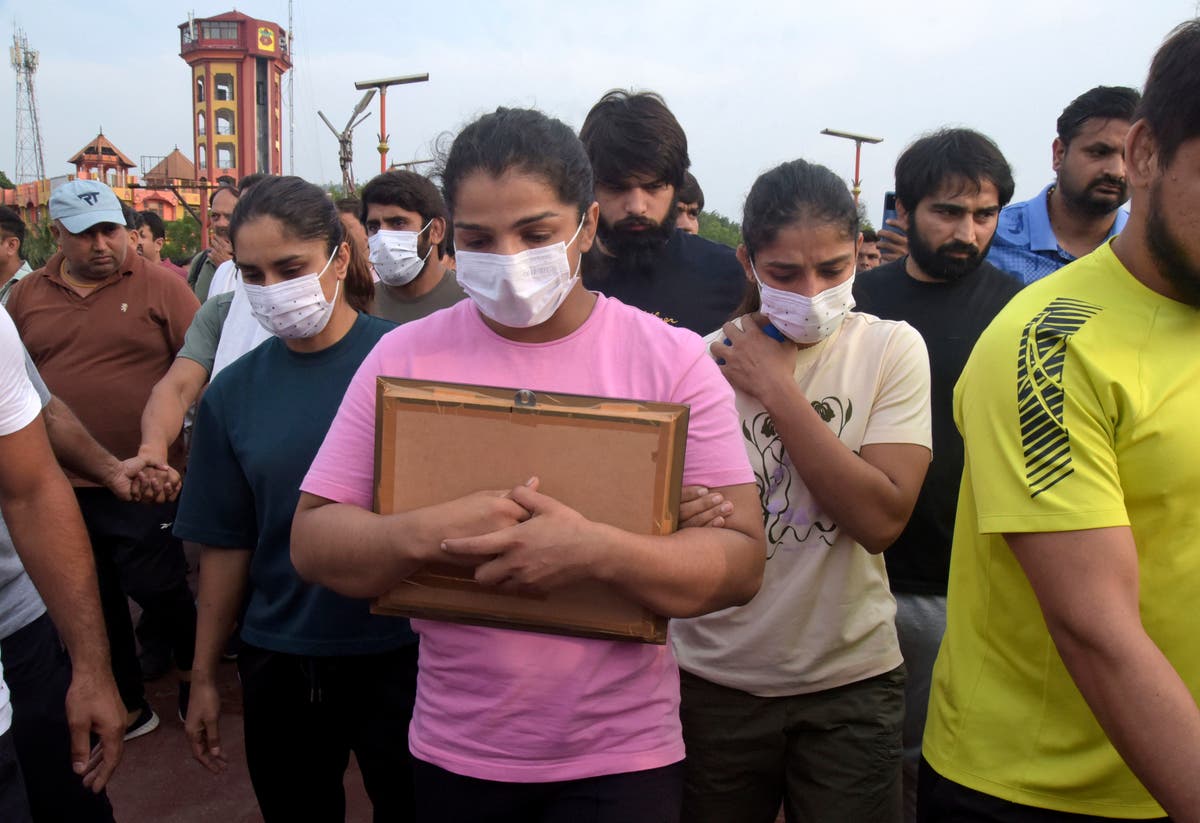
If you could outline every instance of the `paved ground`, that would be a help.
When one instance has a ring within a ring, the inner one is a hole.
[[[176,689],[173,675],[147,685],[147,695],[163,723],[150,734],[127,743],[124,757],[110,787],[110,795],[117,823],[258,823],[262,822],[246,770],[242,737],[240,688],[237,682],[235,664],[223,662],[221,685],[223,714],[221,728],[222,744],[230,765],[222,775],[213,775],[192,758],[183,727],[176,714]],[[360,774],[352,755],[345,782],[347,801],[347,823],[370,823],[371,807],[363,788]],[[775,823],[785,823],[782,809]]]
[[[192,823],[200,821],[217,821],[221,823],[257,823],[262,820],[249,782],[243,749],[240,687],[236,680],[236,664],[223,662],[221,684],[223,715],[221,729],[223,747],[229,760],[229,768],[221,775],[213,775],[192,758],[183,727],[176,714],[177,695],[174,674],[147,685],[147,695],[162,722],[156,731],[127,743],[124,756],[110,786],[110,796],[118,823]],[[370,822],[370,809],[356,764],[352,758],[346,781],[348,810],[346,819],[351,823]]]
[[[223,774],[215,776],[193,759],[182,724],[177,714],[177,681],[174,673],[146,685],[146,694],[162,723],[154,732],[126,743],[124,756],[108,788],[117,823],[261,823],[262,819],[250,783],[244,755],[241,694],[234,663],[221,663],[219,687],[222,699],[221,737],[229,765]],[[372,809],[363,788],[360,773],[352,755],[346,777],[347,823],[369,823]],[[195,591],[198,556],[195,547],[186,543],[191,585]],[[141,611],[131,602],[131,614],[135,624]]]

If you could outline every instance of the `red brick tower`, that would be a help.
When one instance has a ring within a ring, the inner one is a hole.
[[[236,11],[181,24],[181,56],[191,67],[195,172],[198,179],[214,183],[223,175],[238,179],[253,172],[282,173],[282,106],[281,77],[291,66],[287,33],[276,23],[258,20]]]

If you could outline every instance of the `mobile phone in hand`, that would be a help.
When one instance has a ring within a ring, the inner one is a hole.
[[[887,220],[898,220],[898,215],[896,209],[896,196],[895,192],[886,192],[884,200],[883,221],[879,227],[903,235],[907,234],[904,230],[888,223]]]

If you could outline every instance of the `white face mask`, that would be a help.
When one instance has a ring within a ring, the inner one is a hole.
[[[381,281],[390,286],[403,286],[413,281],[420,273],[433,249],[432,243],[424,258],[418,256],[418,238],[431,224],[432,220],[418,232],[380,229],[369,238],[370,260]]]
[[[266,286],[244,284],[245,292],[253,313],[260,324],[275,336],[286,339],[308,338],[319,334],[327,325],[336,302],[340,281],[336,285],[333,300],[326,300],[320,281],[341,246],[334,250],[321,271],[297,277],[278,283]]]
[[[528,328],[546,322],[561,306],[579,278],[579,265],[572,273],[566,249],[578,236],[583,224],[583,219],[570,241],[524,251],[511,255],[480,253],[456,250],[457,282],[475,303],[480,312],[495,322],[511,328]]]
[[[846,315],[855,305],[852,291],[855,278],[854,273],[844,282],[810,297],[766,285],[759,277],[753,263],[751,267],[759,286],[761,311],[776,328],[792,341],[801,344],[814,344],[826,338],[839,328]]]

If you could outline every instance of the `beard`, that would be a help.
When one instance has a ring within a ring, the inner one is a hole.
[[[927,275],[937,280],[947,282],[957,281],[976,271],[984,260],[990,248],[991,241],[982,249],[975,245],[953,240],[934,249],[925,239],[916,225],[915,214],[909,218],[908,233],[908,247],[909,253],[922,271]]]
[[[1070,180],[1060,175],[1058,186],[1064,198],[1077,212],[1091,216],[1100,217],[1112,213],[1128,200],[1128,187],[1125,178],[1108,175],[1102,175],[1094,179],[1081,189],[1075,187]],[[1101,186],[1114,186],[1120,191],[1116,196],[1096,190]]]
[[[672,208],[661,222],[644,217],[631,216],[610,224],[601,215],[598,226],[598,236],[604,248],[616,258],[616,266],[646,275],[652,273],[659,256],[674,232],[676,226],[677,212]]]
[[[1161,274],[1178,292],[1183,301],[1190,306],[1200,308],[1200,260],[1191,259],[1188,253],[1168,227],[1162,211],[1159,184],[1155,183],[1150,187],[1146,229],[1146,236],[1148,249]]]

